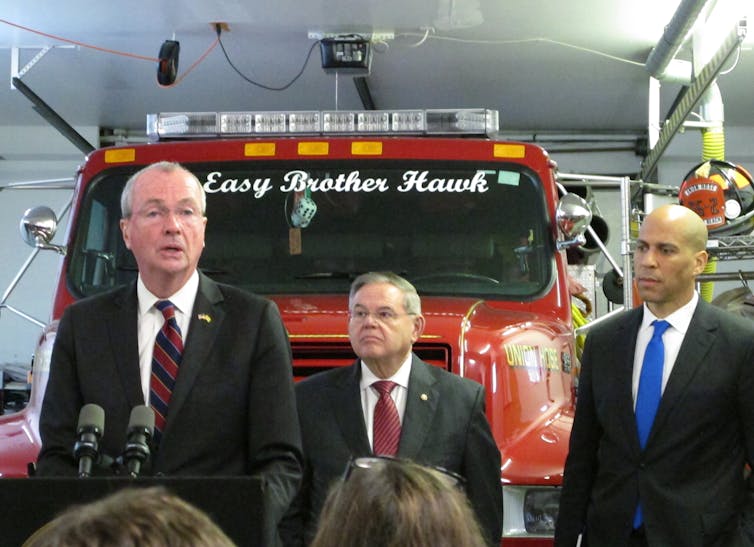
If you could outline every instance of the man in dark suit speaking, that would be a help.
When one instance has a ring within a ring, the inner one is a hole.
[[[701,218],[690,209],[677,205],[666,205],[654,210],[643,221],[634,254],[634,271],[643,304],[591,329],[585,343],[577,403],[555,535],[556,547],[575,547],[581,533],[583,546],[722,547],[753,545],[746,531],[751,525],[751,510],[744,468],[754,460],[754,324],[702,301],[695,291],[695,277],[703,272],[707,261],[707,229]]]
[[[423,332],[425,323],[417,291],[408,281],[392,273],[368,273],[360,276],[352,284],[349,297],[349,339],[358,359],[354,365],[317,374],[297,385],[296,390],[305,459],[302,489],[283,528],[283,536],[289,546],[311,542],[328,489],[334,481],[341,477],[350,459],[363,456],[384,455],[409,459],[421,464],[442,467],[465,477],[467,495],[489,543],[499,545],[502,528],[502,492],[500,480],[500,454],[484,412],[484,390],[481,385],[425,363],[412,353],[412,345]]]
[[[293,387],[290,346],[278,311],[273,302],[212,281],[196,270],[204,245],[206,199],[200,180],[178,164],[162,162],[144,168],[129,179],[121,197],[121,230],[126,246],[133,252],[140,271],[136,283],[70,305],[61,319],[52,355],[50,375],[40,418],[41,449],[37,464],[37,475],[77,474],[72,452],[80,409],[88,403],[103,407],[107,426],[99,443],[102,453],[114,457],[123,451],[132,407],[148,404],[155,408],[156,422],[152,456],[144,472],[167,475],[258,475],[264,480],[268,515],[280,517],[296,492],[301,476],[300,436]]]

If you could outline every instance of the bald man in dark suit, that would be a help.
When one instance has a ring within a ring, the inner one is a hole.
[[[680,205],[665,205],[651,212],[642,224],[634,255],[635,275],[644,304],[590,329],[585,345],[574,424],[572,430],[555,537],[556,547],[576,547],[580,534],[582,547],[623,546],[728,547],[753,545],[750,535],[752,514],[751,496],[743,471],[754,459],[754,324],[703,302],[695,292],[695,279],[707,265],[707,229],[699,215]],[[637,401],[645,380],[643,369],[650,366],[643,356],[652,339],[655,320],[669,323],[663,335],[659,405],[653,419],[641,426]]]

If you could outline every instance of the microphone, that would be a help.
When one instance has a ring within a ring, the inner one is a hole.
[[[74,458],[78,463],[78,473],[79,477],[89,477],[91,473],[92,464],[98,460],[99,454],[99,447],[98,443],[104,432],[104,428],[105,416],[103,408],[95,404],[86,404],[80,410],[77,428],[78,439],[74,445],[73,454]]]
[[[122,457],[123,462],[127,468],[129,473],[133,477],[137,477],[141,469],[142,464],[150,457],[149,441],[151,440],[154,430],[155,418],[154,411],[149,406],[141,405],[133,408],[131,412],[128,427],[126,444]]]

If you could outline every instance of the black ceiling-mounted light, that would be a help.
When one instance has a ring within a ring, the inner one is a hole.
[[[358,35],[343,35],[323,38],[319,41],[321,54],[322,67],[326,73],[342,73],[357,76],[365,76],[369,74],[371,69],[372,49],[370,41]]]
[[[172,40],[166,40],[162,45],[160,49],[157,73],[157,77],[159,84],[165,86],[172,85],[175,81],[177,74],[179,58],[180,45],[178,41]]]

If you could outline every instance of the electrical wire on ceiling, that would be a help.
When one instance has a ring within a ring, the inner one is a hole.
[[[150,57],[106,48],[74,40],[51,34],[18,24],[4,19],[0,19],[1,23],[32,33],[62,42],[94,50],[101,52],[150,62],[159,63],[160,59],[156,57]],[[202,62],[217,45],[220,39],[216,39],[204,53],[182,74],[178,77],[174,83],[169,86],[159,86],[162,87],[174,87]]]
[[[430,32],[434,34],[436,30],[432,27],[426,26],[428,27],[421,27],[422,30],[424,30],[424,34],[419,41],[413,44],[410,44],[410,47],[418,47],[425,43],[429,36]]]
[[[158,62],[160,60],[155,57],[150,57],[109,49],[62,37],[37,30],[6,20],[0,18],[0,22],[13,27],[42,36],[63,42],[86,48],[93,49],[101,52],[154,62]]]
[[[721,69],[718,75],[719,76],[727,75],[738,65],[743,45],[743,43],[740,43],[736,51],[736,57],[728,69]]]
[[[568,48],[608,58],[617,61],[630,64],[636,66],[645,67],[644,62],[639,62],[612,55],[601,51],[592,49],[577,45],[542,37],[531,38],[515,40],[494,40],[470,39],[439,35],[434,33],[435,29],[431,27],[422,27],[423,33],[401,33],[400,36],[419,38],[419,41],[411,45],[411,47],[417,47],[430,40],[444,41],[477,45],[510,45],[536,43],[546,43]]]
[[[282,91],[287,89],[297,81],[302,75],[308,63],[313,51],[319,42],[319,40],[315,41],[310,47],[303,64],[299,71],[288,83],[281,86],[274,86],[266,85],[251,79],[238,69],[231,60],[225,48],[221,38],[222,29],[220,24],[216,24],[215,26],[217,37],[217,41],[220,45],[222,51],[228,63],[231,67],[242,79],[251,84],[266,90],[275,91]]]

